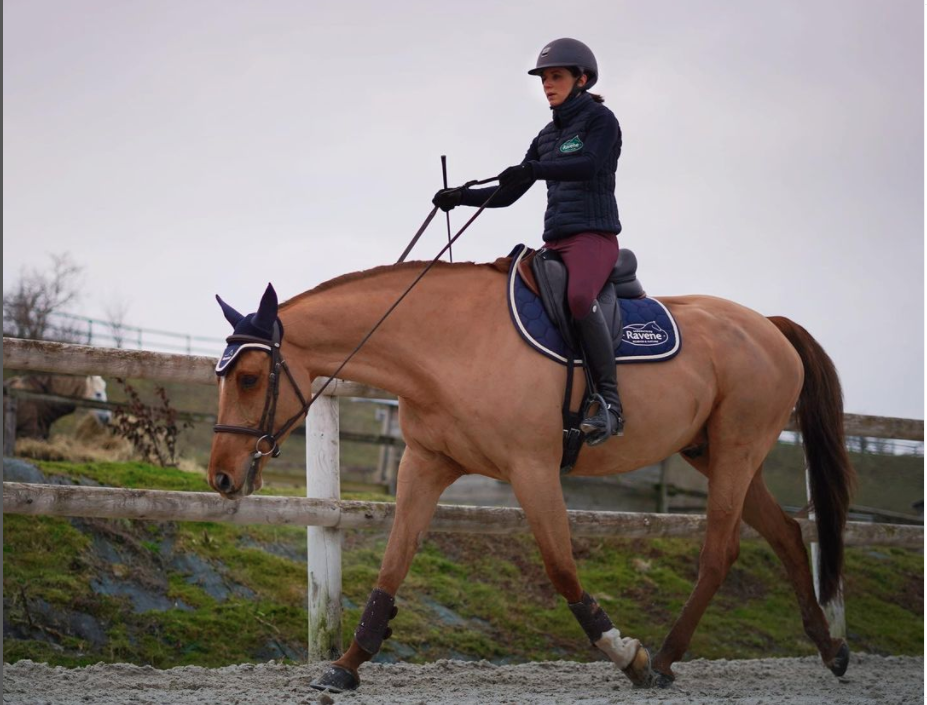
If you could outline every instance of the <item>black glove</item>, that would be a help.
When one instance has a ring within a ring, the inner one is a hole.
[[[460,204],[462,199],[462,190],[461,186],[456,188],[444,189],[438,191],[432,199],[432,204],[446,212],[451,210]]]
[[[527,186],[535,181],[533,170],[529,162],[509,167],[499,174],[498,178],[500,188],[507,190]]]

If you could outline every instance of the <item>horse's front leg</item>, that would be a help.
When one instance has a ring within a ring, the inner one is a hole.
[[[311,687],[336,692],[356,689],[360,683],[358,668],[378,652],[382,643],[392,632],[387,623],[396,615],[395,596],[409,569],[433,515],[441,493],[461,475],[459,469],[442,456],[411,447],[406,448],[398,468],[395,516],[376,586],[369,598],[351,645],[342,657],[335,661]]]
[[[566,506],[563,498],[559,475],[556,470],[535,468],[513,473],[510,479],[515,494],[525,513],[540,550],[547,574],[556,590],[567,600],[569,607],[592,644],[605,653],[636,686],[651,686],[654,678],[650,665],[650,655],[637,639],[622,636],[595,599],[584,591],[580,583],[572,553],[571,536]]]

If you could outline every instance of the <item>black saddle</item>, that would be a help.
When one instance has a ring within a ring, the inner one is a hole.
[[[568,346],[574,351],[579,352],[580,348],[574,332],[573,321],[566,298],[568,274],[560,255],[555,251],[544,248],[537,251],[531,262],[531,266],[543,306],[551,321],[556,325]],[[646,294],[636,275],[637,259],[631,250],[621,248],[615,267],[597,298],[610,330],[615,349],[620,344],[621,329],[621,310],[617,300],[621,298],[643,298]]]

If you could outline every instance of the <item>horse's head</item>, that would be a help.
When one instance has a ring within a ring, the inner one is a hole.
[[[216,366],[219,388],[219,410],[208,470],[208,483],[227,499],[236,499],[249,495],[262,487],[261,471],[269,456],[274,457],[279,454],[279,446],[302,416],[306,404],[301,389],[308,389],[311,382],[307,373],[299,369],[291,370],[283,358],[283,327],[277,315],[277,296],[272,286],[268,285],[256,313],[242,315],[217,296],[226,318],[233,326],[234,332],[227,340],[228,346]]]
[[[100,401],[108,401],[106,390],[107,386],[106,381],[100,376],[87,376],[84,398]],[[105,426],[111,422],[112,418],[112,413],[104,409],[95,409],[92,413],[99,423]]]

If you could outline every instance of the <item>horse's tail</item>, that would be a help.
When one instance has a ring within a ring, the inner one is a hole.
[[[801,433],[809,472],[811,493],[818,533],[819,553],[819,599],[822,605],[828,602],[838,593],[843,566],[844,552],[843,534],[851,495],[854,489],[856,477],[845,444],[843,405],[841,385],[833,362],[817,341],[801,326],[784,317],[769,317],[770,321],[780,330],[798,352],[804,367],[804,382],[796,407],[796,416]]]

